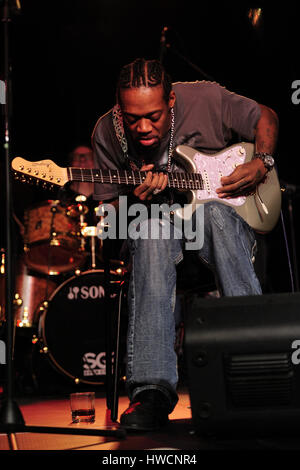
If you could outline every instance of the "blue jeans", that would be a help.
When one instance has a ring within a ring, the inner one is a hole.
[[[176,389],[178,379],[177,368],[177,356],[174,349],[175,335],[175,326],[174,311],[176,295],[176,266],[183,258],[184,240],[177,228],[165,221],[159,225],[155,220],[144,220],[140,226],[140,238],[128,240],[132,261],[132,267],[128,294],[129,318],[127,344],[127,386],[129,397],[132,401],[137,394],[144,390],[155,389],[162,391],[169,399],[171,413],[178,400]],[[230,207],[218,202],[209,202],[204,205],[204,243],[202,248],[195,252],[215,273],[221,293],[226,296],[255,295],[261,294],[261,288],[253,267],[253,260],[256,245],[254,233],[247,223]],[[171,231],[171,239],[164,239],[163,234],[165,230]],[[152,238],[143,239],[143,234],[148,234],[151,227]],[[159,226],[159,231],[153,238],[153,230]]]

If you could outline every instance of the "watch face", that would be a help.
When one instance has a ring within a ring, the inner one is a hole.
[[[268,167],[272,168],[274,165],[274,159],[271,155],[267,155],[266,157],[265,155],[264,162]]]

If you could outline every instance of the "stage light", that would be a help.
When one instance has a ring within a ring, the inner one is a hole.
[[[257,27],[260,25],[262,16],[262,9],[260,8],[250,8],[248,12],[248,17],[253,27]]]

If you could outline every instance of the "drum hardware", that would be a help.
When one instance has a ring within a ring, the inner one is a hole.
[[[29,316],[29,310],[27,306],[24,306],[23,314],[22,316],[22,320],[19,320],[16,326],[23,328],[24,327],[30,327],[33,325],[30,323]]]
[[[60,246],[60,241],[59,243],[58,239],[54,238],[58,235],[57,234],[56,232],[52,232],[51,236],[50,245],[51,246]]]
[[[14,301],[13,301],[15,306],[17,306],[17,307],[22,305],[23,304],[23,300],[21,299],[19,294],[17,292],[15,295]]]
[[[44,301],[40,307],[39,309],[39,313],[42,314],[46,309],[47,311],[48,305],[49,307],[49,303],[48,301]]]
[[[85,221],[85,216],[88,212],[88,208],[86,204],[83,203],[87,200],[86,196],[82,195],[77,195],[79,196],[76,196],[75,200],[78,204],[68,206],[66,214],[70,217],[74,218],[78,218],[79,216],[79,223],[80,231],[78,231],[76,235],[80,238],[81,244],[80,248],[83,252],[85,249],[85,240],[83,236],[82,238],[82,229],[83,229],[88,225]]]
[[[95,226],[87,226],[83,228],[82,229],[81,234],[82,232],[83,237],[90,237],[90,241],[91,241],[90,245],[91,251],[91,265],[92,269],[95,269],[96,267],[96,259],[95,242],[97,235],[97,227]]]
[[[52,202],[51,207],[51,211],[52,215],[50,225],[51,235],[50,242],[50,246],[60,246],[60,242],[56,239],[57,233],[55,232],[54,221],[55,215],[57,212],[57,207],[59,203],[59,200],[56,200]]]
[[[31,341],[33,345],[37,344],[38,342],[39,341],[37,336],[35,334],[34,336],[33,334],[32,339]]]

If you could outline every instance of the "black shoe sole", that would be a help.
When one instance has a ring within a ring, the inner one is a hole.
[[[161,429],[169,424],[169,420],[168,420],[163,423],[151,426],[142,425],[134,424],[135,423],[129,424],[123,424],[121,421],[120,426],[123,428],[127,431],[138,432],[150,432],[157,431]]]

